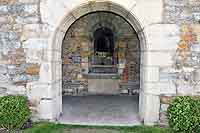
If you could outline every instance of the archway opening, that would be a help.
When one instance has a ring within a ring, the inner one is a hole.
[[[106,123],[115,123],[122,124],[139,123],[139,100],[140,78],[140,42],[137,34],[133,27],[121,16],[112,12],[99,11],[97,12],[92,12],[81,17],[74,22],[67,31],[64,38],[62,48],[62,83],[63,105],[63,117],[61,117],[61,121],[66,124],[67,122],[74,123],[78,122],[82,118],[82,123],[87,122],[96,121],[103,124]],[[87,113],[88,117],[84,117],[85,113]],[[123,113],[125,109],[127,113]],[[92,112],[91,108],[95,109]],[[108,112],[103,114],[102,112]],[[95,118],[91,117],[95,115]],[[103,119],[99,119],[100,116]],[[123,121],[119,121],[120,118]]]
[[[63,87],[63,93],[72,95],[97,94],[102,94],[119,95],[123,93],[126,93],[130,95],[134,94],[138,92],[140,87],[140,42],[138,38],[137,34],[130,24],[122,17],[118,15],[111,12],[100,11],[98,12],[93,12],[85,15],[81,17],[73,23],[66,33],[63,41],[62,52],[62,56],[63,66],[62,70],[63,80],[62,79]]]
[[[93,41],[94,49],[94,55],[91,56],[91,66],[89,69],[89,73],[105,73],[103,74],[110,73],[117,73],[117,69],[115,65],[116,65],[117,61],[117,60],[116,56],[114,56],[116,51],[115,49],[115,45],[113,32],[111,29],[104,27],[102,27],[93,32],[94,43]]]

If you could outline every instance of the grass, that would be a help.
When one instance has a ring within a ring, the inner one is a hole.
[[[80,133],[88,133],[89,130],[91,130],[90,133],[94,133],[95,130],[95,133],[174,133],[169,129],[165,128],[153,127],[142,126],[128,127],[116,127],[98,126],[87,126],[69,125],[65,125],[49,123],[36,123],[38,124],[33,124],[35,125],[31,128],[24,131],[22,132],[25,133],[75,133],[73,132]]]

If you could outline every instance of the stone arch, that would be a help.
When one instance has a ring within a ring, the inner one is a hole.
[[[127,9],[126,9],[120,5],[119,4],[108,1],[104,2],[89,2],[81,5],[65,15],[62,19],[60,23],[60,24],[57,25],[53,35],[50,41],[51,41],[50,49],[55,49],[62,46],[57,46],[55,42],[55,41],[59,39],[54,39],[61,35],[64,35],[69,27],[79,18],[82,16],[83,16],[92,12],[102,11],[106,11],[111,12],[123,17],[134,29],[137,33],[140,40],[144,45],[141,45],[141,50],[145,49],[146,39],[145,34],[143,31],[143,26],[137,18],[132,12]]]
[[[132,13],[132,12],[118,4],[112,2],[106,1],[102,2],[90,2],[83,4],[76,8],[71,11],[64,16],[63,15],[62,21],[58,24],[57,25],[51,37],[50,37],[48,49],[46,54],[48,62],[44,62],[42,66],[44,66],[45,63],[49,65],[49,78],[48,82],[50,86],[49,88],[49,92],[54,93],[54,104],[52,105],[56,105],[56,108],[52,107],[50,111],[52,112],[50,118],[48,119],[57,119],[62,111],[62,68],[61,64],[62,60],[61,61],[62,42],[66,32],[71,25],[79,18],[84,15],[92,12],[103,11],[107,11],[112,12],[121,16],[134,28],[139,38],[140,42],[141,55],[140,72],[141,77],[140,82],[140,97],[139,108],[140,106],[139,112],[141,121],[144,121],[145,124],[153,124],[158,121],[158,117],[159,106],[158,102],[159,98],[158,96],[155,97],[148,94],[149,93],[144,93],[145,91],[145,85],[144,66],[146,66],[148,62],[147,54],[145,54],[146,48],[146,42],[147,42],[145,33],[143,29],[143,26],[138,19],[139,18]],[[46,77],[45,73],[41,72],[39,77]],[[153,103],[157,104],[155,105],[149,105]]]

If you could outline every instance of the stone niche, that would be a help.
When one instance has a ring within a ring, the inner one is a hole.
[[[63,41],[62,51],[63,71],[63,94],[72,95],[104,94],[127,94],[131,95],[138,92],[139,88],[140,76],[140,50],[139,41],[136,33],[132,27],[121,17],[119,15],[108,12],[95,12],[86,15],[80,18],[74,23],[71,26],[68,30]]]

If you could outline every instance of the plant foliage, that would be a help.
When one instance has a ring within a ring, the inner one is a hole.
[[[192,132],[196,133],[199,127],[200,123],[200,101],[198,98],[194,98],[189,96],[180,96],[176,98],[175,99],[170,105],[167,112],[168,112],[169,125],[173,130],[177,131]]]
[[[29,110],[27,98],[23,96],[3,96],[5,97],[0,97],[0,128],[5,128],[9,130],[18,129],[22,128],[25,123],[30,119],[30,110]]]

